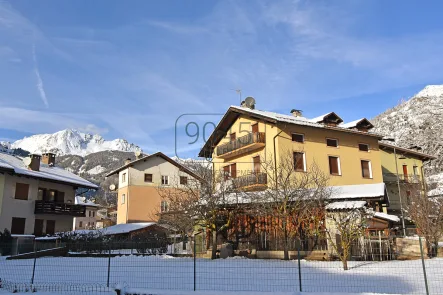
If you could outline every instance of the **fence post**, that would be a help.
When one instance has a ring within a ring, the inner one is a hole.
[[[34,283],[35,274],[36,264],[36,256],[37,258],[36,251],[36,244],[35,240],[33,241],[34,255],[33,268],[31,281],[31,285],[35,284]]]
[[[110,273],[111,257],[111,245],[109,242],[108,251],[108,260],[107,277],[107,286],[109,289],[110,277]]]
[[[426,292],[427,295],[429,295],[429,291],[427,279],[425,264],[424,259],[423,249],[421,237],[419,237],[420,250],[421,254],[422,265],[424,277]]]
[[[299,239],[297,249],[298,265],[298,269],[299,285],[299,291],[302,292],[302,283],[301,270],[300,251],[301,239]]]
[[[194,235],[194,259],[193,264],[194,282],[193,287],[194,285],[194,291],[196,291],[196,239]]]

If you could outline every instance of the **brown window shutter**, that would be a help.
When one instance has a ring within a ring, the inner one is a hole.
[[[338,158],[336,157],[330,156],[329,159],[330,170],[330,174],[338,175],[339,174],[338,163]]]
[[[259,132],[258,123],[256,123],[252,125],[252,133],[258,133]]]
[[[370,178],[370,174],[369,161],[362,160],[361,162],[362,176],[364,178]]]
[[[46,234],[50,235],[54,235],[55,231],[55,220],[47,220],[46,223]]]
[[[223,169],[224,174],[224,178],[226,181],[229,177],[230,171],[230,166],[224,166]]]
[[[231,171],[231,176],[232,178],[236,178],[237,176],[236,163],[232,163],[234,164],[231,164],[230,169],[231,169],[230,173]]]
[[[230,141],[235,141],[236,139],[236,133],[231,133],[230,136]]]
[[[12,219],[11,230],[11,234],[24,234],[25,232],[25,226],[26,220],[25,218],[21,218],[13,217]]]
[[[16,184],[15,199],[26,200],[28,200],[29,188],[29,184],[17,183]]]
[[[253,158],[253,163],[254,173],[260,173],[260,165],[261,167],[260,157],[258,156],[254,157]]]
[[[304,162],[304,154],[300,152],[294,152],[293,156],[294,158],[294,169],[297,171],[305,171]]]
[[[34,230],[34,235],[37,236],[42,236],[43,234],[43,224],[44,220],[42,219],[35,219]]]

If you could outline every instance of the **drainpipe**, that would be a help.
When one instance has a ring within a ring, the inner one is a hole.
[[[283,131],[283,129],[282,129],[273,137],[273,141],[274,157],[274,180],[276,188],[277,190],[277,164],[276,147],[276,139]],[[277,124],[276,125],[277,127]]]

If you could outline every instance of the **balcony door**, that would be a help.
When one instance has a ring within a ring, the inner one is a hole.
[[[260,156],[255,156],[257,157],[253,157],[253,170],[255,174],[261,173],[260,172],[260,168],[261,164],[260,160]]]
[[[252,128],[252,133],[258,133],[259,132],[258,123],[256,123],[251,126]]]
[[[236,140],[236,133],[231,133],[230,136],[230,140],[231,142]]]

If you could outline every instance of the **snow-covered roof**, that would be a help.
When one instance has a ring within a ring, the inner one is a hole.
[[[382,183],[368,184],[351,185],[337,186],[332,186],[333,194],[330,199],[344,199],[367,198],[372,198],[381,197],[385,196],[385,185],[382,181]]]
[[[350,128],[354,127],[360,122],[366,118],[360,118],[362,119],[355,120],[347,123],[343,123],[339,125],[339,127],[346,128]]]
[[[99,207],[100,205],[93,202],[89,200],[88,200],[84,197],[80,196],[76,196],[75,199],[75,204],[79,205],[95,207]]]
[[[113,226],[107,227],[102,230],[101,230],[104,235],[114,235],[128,233],[138,230],[146,228],[158,224],[154,222],[147,222],[145,223],[136,223],[118,224]]]
[[[336,115],[334,111],[312,119],[308,119],[304,117],[298,117],[291,115],[277,113],[275,112],[265,111],[238,106],[230,106],[230,107],[218,124],[216,128],[206,142],[204,146],[199,153],[199,157],[205,157],[209,154],[211,154],[215,144],[217,144],[223,137],[226,130],[222,130],[223,122],[226,120],[231,120],[236,119],[235,116],[229,116],[233,112],[242,114],[255,115],[258,117],[269,120],[273,122],[280,122],[325,129],[341,131],[376,137],[382,139],[381,135],[371,132],[365,132],[341,127],[340,125],[336,126],[330,126],[318,122],[323,120],[324,117],[332,114]],[[228,124],[224,124],[226,126],[231,126]]]
[[[73,185],[88,188],[97,189],[98,186],[84,179],[79,176],[64,169],[57,167],[51,167],[41,162],[39,171],[34,171],[29,169],[23,162],[22,158],[12,155],[0,152],[0,163],[7,168],[12,169],[14,173],[27,176],[34,177],[50,181],[72,184]]]
[[[366,203],[366,201],[341,201],[339,202],[334,202],[327,205],[326,208],[328,210],[333,210],[352,209],[359,209],[364,207]]]
[[[399,222],[400,220],[399,216],[387,214],[382,212],[375,212],[374,215],[374,217],[390,221],[395,222]]]

